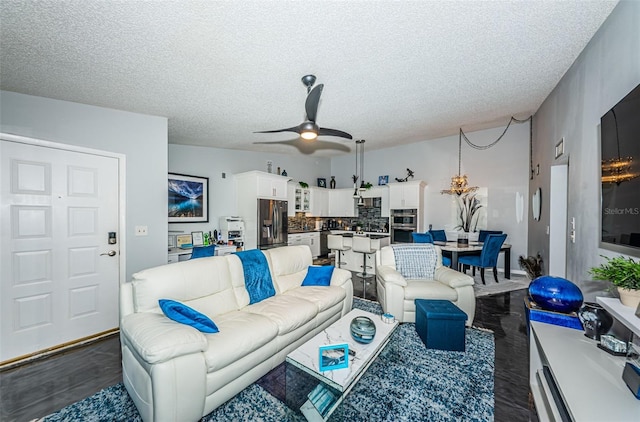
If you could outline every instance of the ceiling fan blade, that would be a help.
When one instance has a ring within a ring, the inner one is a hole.
[[[274,130],[260,131],[256,131],[252,133],[270,133],[287,132],[291,132],[300,133],[299,125],[295,127],[288,128],[282,129]]]
[[[319,84],[314,88],[311,91],[308,95],[305,104],[305,108],[307,117],[309,121],[315,122],[316,120],[318,106],[321,94],[324,86],[323,84]]]
[[[352,150],[349,146],[335,142],[323,141],[317,141],[309,143],[303,142],[298,138],[293,140],[255,142],[252,144],[270,144],[272,145],[277,144],[286,145],[294,147],[303,154],[308,155],[312,154],[317,151],[324,150],[333,150],[345,152],[349,152]]]
[[[327,128],[320,128],[318,134],[318,136],[334,136],[341,137],[349,139],[354,139],[351,137],[353,136],[348,133],[339,130]]]

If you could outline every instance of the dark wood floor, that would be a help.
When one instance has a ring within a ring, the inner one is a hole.
[[[103,388],[122,381],[119,337],[113,336],[97,343],[16,368],[0,372],[0,420],[5,422],[14,421],[22,422],[45,416],[67,405],[91,395]],[[495,422],[538,421],[535,410],[530,410],[528,380],[528,344],[523,313],[523,300],[526,290],[511,292],[477,299],[475,325],[494,331],[496,348],[495,367]],[[366,290],[366,299],[375,299],[375,286],[371,279]],[[356,296],[362,297],[362,281],[354,276],[354,291]]]

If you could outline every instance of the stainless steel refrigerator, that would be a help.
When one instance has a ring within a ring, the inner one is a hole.
[[[258,249],[268,249],[287,245],[288,235],[288,205],[287,201],[262,199],[258,199],[258,243]]]

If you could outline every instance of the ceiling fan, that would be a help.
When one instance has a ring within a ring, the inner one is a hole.
[[[319,136],[333,136],[352,139],[350,134],[336,129],[324,128],[319,127],[316,122],[317,111],[320,98],[324,85],[320,84],[312,88],[316,80],[316,75],[306,75],[302,77],[302,82],[307,88],[307,98],[305,102],[306,120],[298,126],[276,130],[258,131],[253,133],[264,133],[293,132],[298,133],[303,140],[313,141]]]

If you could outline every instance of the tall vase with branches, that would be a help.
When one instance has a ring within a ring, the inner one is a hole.
[[[475,232],[478,224],[480,211],[482,207],[480,201],[476,196],[476,194],[466,194],[458,197],[458,221],[459,223],[456,229],[460,229],[466,232]]]

